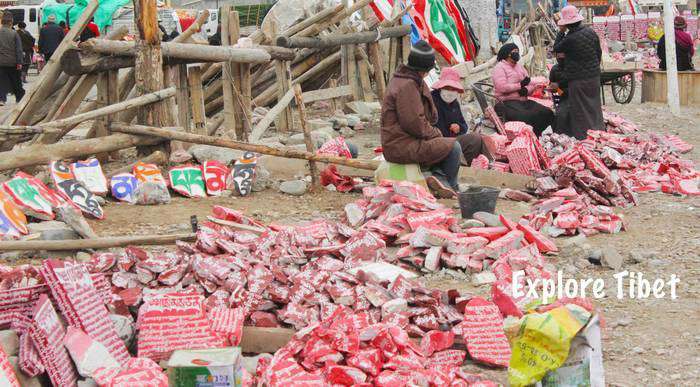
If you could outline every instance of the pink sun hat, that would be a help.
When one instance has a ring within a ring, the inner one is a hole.
[[[464,90],[459,73],[455,69],[451,67],[447,67],[442,70],[440,76],[439,80],[433,85],[433,89],[441,89],[445,87],[450,87],[459,91],[459,92],[463,92]]]
[[[575,23],[583,20],[583,16],[580,15],[578,10],[574,5],[568,5],[561,10],[561,17],[558,23],[559,26],[563,26]]]

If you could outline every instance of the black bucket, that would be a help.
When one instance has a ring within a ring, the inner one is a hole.
[[[463,220],[472,218],[474,213],[482,211],[490,213],[494,213],[498,196],[500,191],[498,188],[485,186],[471,186],[465,191],[459,193],[459,203]]]

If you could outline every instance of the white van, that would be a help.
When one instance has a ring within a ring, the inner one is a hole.
[[[27,5],[25,6],[12,6],[1,8],[2,12],[8,11],[12,13],[14,18],[14,25],[23,21],[26,25],[26,29],[34,38],[38,40],[38,37],[41,26],[40,27],[41,19],[41,8],[37,5]]]

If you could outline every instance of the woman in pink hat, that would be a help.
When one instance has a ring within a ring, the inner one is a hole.
[[[468,126],[462,113],[459,101],[459,97],[464,91],[458,72],[452,68],[449,67],[442,70],[438,81],[433,85],[432,96],[438,115],[438,119],[435,125],[441,132],[444,137],[453,138],[455,137],[461,146],[462,152],[467,163],[467,165],[471,165],[472,160],[482,154],[491,159],[490,155],[482,139],[481,135],[472,133],[468,135]]]
[[[568,82],[568,91],[569,113],[568,122],[557,130],[578,139],[586,139],[588,129],[599,130],[604,130],[604,125],[600,93],[600,65],[602,53],[599,39],[597,35],[591,28],[582,25],[582,17],[575,6],[570,5],[563,8],[558,23],[560,30],[555,40],[554,49],[555,53],[564,53],[564,74]]]

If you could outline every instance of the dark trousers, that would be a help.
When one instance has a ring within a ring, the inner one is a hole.
[[[432,169],[435,176],[441,178],[446,181],[451,188],[458,191],[458,175],[461,162],[462,149],[459,141],[455,141],[452,149],[442,161],[432,166]]]
[[[5,102],[9,92],[15,95],[17,101],[21,100],[25,92],[22,85],[21,75],[21,71],[15,67],[5,66],[0,66],[0,101]]]
[[[534,133],[539,137],[544,130],[554,122],[554,114],[552,110],[532,100],[507,100],[496,104],[494,108],[498,115],[505,118],[505,122],[516,121],[524,122],[533,127]]]
[[[461,147],[462,153],[466,162],[469,167],[472,161],[477,157],[482,154],[486,156],[490,161],[492,158],[482,139],[481,135],[473,133],[458,135],[457,140]]]

